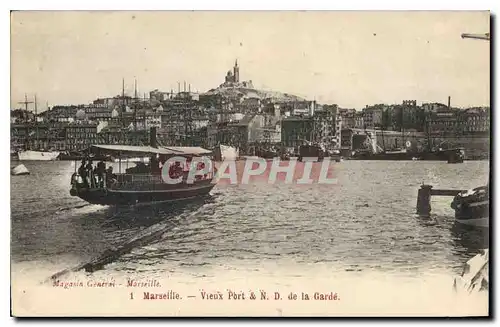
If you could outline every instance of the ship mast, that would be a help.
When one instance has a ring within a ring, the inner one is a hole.
[[[126,106],[125,107],[125,102],[124,83],[124,78],[122,78],[122,104],[120,114],[120,125],[119,123],[120,129],[120,141],[118,142],[122,143],[124,142],[123,131],[123,114],[125,110]]]
[[[24,104],[25,106],[25,121],[27,124],[28,120],[28,104],[33,103],[33,102],[27,100],[27,95],[25,92],[25,101],[23,102],[19,102],[19,104]]]
[[[142,107],[144,108],[143,121],[144,130],[147,132],[148,129],[146,127],[146,110],[145,110],[147,106],[146,103],[146,93],[143,94],[144,98],[144,103]],[[151,106],[151,103],[149,103],[149,106]]]
[[[34,102],[28,101],[26,92],[25,94],[25,101],[23,102],[19,102],[20,104],[24,104],[25,106],[25,115],[26,133],[26,138],[25,140],[26,144],[24,145],[26,149],[27,148],[29,147],[29,139],[28,141],[29,136],[29,132],[28,117],[28,104],[32,103]]]
[[[134,84],[134,133],[136,136],[137,138],[137,107],[138,103],[137,88],[137,79],[135,79]]]
[[[405,141],[404,123],[405,121],[404,116],[404,112],[405,106],[403,103],[403,106],[401,108],[401,124],[402,142],[404,148],[406,146]]]

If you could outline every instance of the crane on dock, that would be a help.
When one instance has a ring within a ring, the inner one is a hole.
[[[464,33],[460,36],[464,39],[468,38],[469,39],[478,39],[490,41],[490,33],[476,34],[468,33]]]

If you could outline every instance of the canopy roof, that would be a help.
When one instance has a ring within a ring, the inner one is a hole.
[[[155,154],[172,156],[176,155],[183,156],[197,156],[209,154],[211,153],[211,151],[198,147],[162,147],[140,146],[118,145],[92,145],[90,149],[91,153],[103,155],[111,155],[117,157],[125,158],[129,157],[146,156],[154,155]]]
[[[168,146],[170,147],[164,147],[165,149],[174,151],[174,152],[178,153],[182,153],[192,155],[207,155],[212,153],[212,151],[199,147],[174,147]]]

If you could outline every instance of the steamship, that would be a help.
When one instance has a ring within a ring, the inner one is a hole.
[[[100,179],[96,179],[94,175],[84,169],[77,171],[72,175],[70,195],[78,197],[92,204],[109,205],[127,205],[150,204],[183,201],[206,195],[212,190],[215,185],[212,181],[214,176],[212,161],[208,158],[213,152],[199,147],[161,147],[156,145],[156,130],[152,127],[151,146],[111,145],[92,145],[88,151],[95,156],[110,156],[120,160],[147,156],[151,157],[149,167],[143,164],[127,169],[124,174],[121,170],[116,174],[109,170]],[[189,160],[198,157],[204,157],[203,162],[209,162],[209,171],[203,175],[195,176],[194,180],[190,182],[186,173],[177,177],[178,183],[173,184],[166,181],[163,175],[166,169],[159,169],[159,162],[165,162],[172,157],[182,157]]]

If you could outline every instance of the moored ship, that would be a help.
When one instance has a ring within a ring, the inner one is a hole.
[[[389,151],[383,151],[378,153],[374,153],[368,150],[355,151],[351,159],[358,160],[389,160],[402,161],[406,160],[411,161],[411,160],[432,161],[446,161],[449,163],[460,163],[464,162],[465,152],[463,148],[453,148],[449,149],[440,149],[432,151],[427,151],[415,152],[403,150]]]
[[[323,161],[326,155],[327,157],[327,152],[323,146],[317,144],[307,143],[305,144],[300,146],[299,149],[299,155],[298,160],[301,161],[305,158],[317,158],[317,161]]]
[[[61,152],[55,151],[41,151],[29,150],[25,150],[23,151],[19,151],[17,154],[19,160],[22,161],[52,161],[57,160],[60,153]]]
[[[18,160],[23,161],[52,161],[57,160],[60,153],[59,151],[48,151],[42,146],[40,146],[39,138],[39,134],[37,120],[37,99],[35,94],[34,101],[34,131],[27,130],[28,138],[30,137],[33,132],[36,136],[36,141],[34,147],[29,140],[24,146],[24,148],[17,151],[17,156]],[[27,101],[27,95],[25,95],[25,101],[21,103],[25,104],[26,118],[28,115],[28,104],[33,102]]]
[[[489,227],[489,187],[489,183],[488,185],[475,188],[471,190],[461,192],[452,200],[451,206],[455,211],[455,218],[458,223],[481,227]]]

